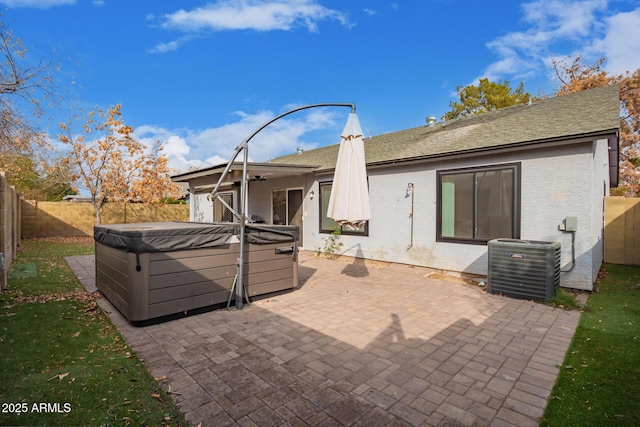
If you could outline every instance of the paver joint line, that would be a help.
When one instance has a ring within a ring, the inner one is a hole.
[[[166,375],[162,385],[176,393],[171,394],[192,425],[390,425],[499,425],[506,424],[535,425],[543,412],[563,358],[579,322],[579,312],[568,312],[543,305],[482,293],[478,288],[428,277],[430,269],[400,265],[366,266],[370,261],[328,260],[303,251],[299,257],[300,286],[290,293],[258,299],[243,310],[218,310],[142,327],[133,327],[104,297],[98,302],[156,378]],[[67,257],[67,261],[88,291],[96,287],[93,255]],[[352,277],[343,273],[357,267],[362,277]]]

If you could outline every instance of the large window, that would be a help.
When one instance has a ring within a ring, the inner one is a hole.
[[[437,240],[482,244],[493,238],[520,238],[520,163],[464,169],[437,171]]]
[[[341,226],[331,218],[327,216],[329,200],[330,199],[332,184],[331,182],[327,182],[323,183],[320,183],[320,195],[319,199],[321,216],[320,217],[320,233],[330,233],[337,229],[340,230],[341,234],[368,235],[368,221],[357,230],[350,230]]]

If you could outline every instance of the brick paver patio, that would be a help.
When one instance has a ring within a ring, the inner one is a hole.
[[[292,292],[259,300],[241,310],[217,310],[143,327],[132,327],[104,297],[100,303],[154,376],[161,381],[193,425],[214,426],[236,425],[251,426],[305,425],[332,426],[363,425],[367,426],[410,425],[449,426],[537,426],[579,319],[579,312],[552,308],[545,305],[486,294],[478,287],[428,277],[432,270],[404,265],[323,259],[304,252],[300,256],[300,287]],[[88,289],[95,284],[92,255],[66,258]]]

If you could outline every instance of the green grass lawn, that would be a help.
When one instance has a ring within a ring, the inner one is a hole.
[[[590,295],[573,340],[566,356],[541,424],[543,426],[640,426],[640,268],[614,265],[604,265],[597,292]]]
[[[189,425],[177,408],[129,347],[119,332],[83,288],[64,260],[63,256],[93,254],[93,242],[69,241],[25,240],[13,266],[21,266],[20,273],[9,279],[9,288],[0,297],[0,425],[121,426],[184,426]],[[640,426],[640,275],[640,267],[605,265],[596,293],[590,295],[541,422],[541,426]],[[555,303],[568,306],[569,302],[561,299]]]
[[[93,243],[37,241],[25,240],[13,265],[35,264],[36,277],[26,277],[22,274],[9,278],[7,291],[0,296],[0,425],[37,426],[45,425],[82,426],[130,425],[135,426],[184,426],[189,425],[177,408],[129,347],[119,332],[97,305],[92,296],[86,292],[64,260],[63,256],[93,254]]]

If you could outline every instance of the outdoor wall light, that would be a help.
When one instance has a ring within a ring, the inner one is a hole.
[[[313,191],[311,191],[309,195],[311,201],[312,199],[313,201],[315,194],[315,192]]]
[[[414,184],[412,183],[408,183],[406,190],[405,197],[407,198],[413,194],[414,188]]]

